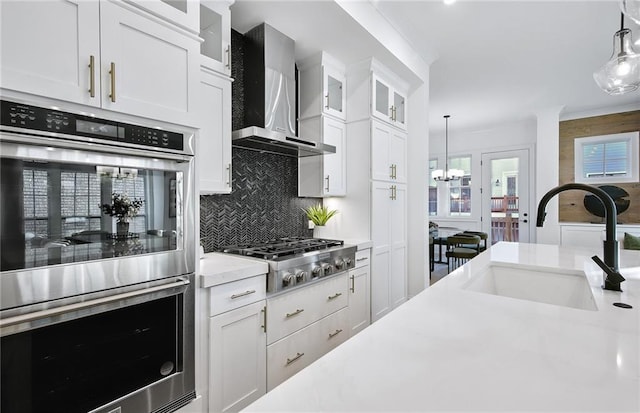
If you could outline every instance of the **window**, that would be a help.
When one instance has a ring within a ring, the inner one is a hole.
[[[471,216],[471,159],[470,155],[465,157],[449,158],[449,169],[459,169],[464,171],[464,174],[461,179],[452,181],[449,182],[449,208],[450,216]]]
[[[429,216],[436,216],[438,211],[438,193],[437,184],[435,180],[431,177],[433,172],[433,171],[437,169],[437,159],[430,159],[429,162],[429,188],[428,186],[429,194],[429,203],[428,210]]]
[[[592,184],[603,183],[635,182],[639,181],[638,172],[638,142],[639,132],[617,134],[578,138],[574,140],[575,160],[575,182]]]

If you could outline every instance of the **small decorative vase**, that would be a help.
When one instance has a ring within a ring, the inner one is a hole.
[[[325,226],[319,225],[315,225],[314,229],[313,230],[313,237],[316,238],[327,238],[327,233],[328,235],[329,229]]]
[[[118,221],[116,225],[117,234],[116,232],[116,234],[118,238],[125,238],[128,236],[129,232],[129,222],[119,221]]]

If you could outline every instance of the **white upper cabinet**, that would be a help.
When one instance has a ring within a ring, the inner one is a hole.
[[[203,67],[201,73],[199,96],[199,103],[196,110],[200,128],[196,152],[199,176],[200,194],[230,193],[232,180],[231,119],[231,79],[215,73]]]
[[[194,38],[182,35],[164,25],[127,10],[111,2],[103,1],[101,5],[101,48],[102,108],[109,109],[177,123],[193,123],[190,114],[195,108],[198,80],[199,60],[198,43]]]
[[[378,120],[373,119],[371,125],[371,180],[390,181],[404,183],[406,182],[406,133]]]
[[[40,2],[20,1],[0,1],[1,22],[0,27],[0,63],[1,67],[0,87],[95,106],[100,106],[100,49],[99,2],[61,0]]]
[[[199,5],[201,3],[197,0],[125,0],[157,16],[167,20],[186,29],[195,33],[199,33]]]
[[[346,82],[345,69],[343,64],[329,55],[325,51],[298,62],[299,76],[299,89],[300,120],[321,115],[328,115],[342,120],[346,120]]]
[[[406,131],[406,94],[398,85],[394,85],[394,81],[390,76],[389,78],[375,72],[372,75],[372,115],[384,121],[400,128]],[[397,79],[395,82],[399,82]]]
[[[326,144],[336,146],[336,152],[332,154],[305,157],[299,158],[299,171],[298,194],[304,197],[321,197],[342,196],[346,195],[346,126],[344,122],[327,116],[320,116],[300,121],[300,138],[305,139],[319,140]]]
[[[1,87],[38,95],[185,125],[193,124],[192,114],[198,82],[199,57],[197,37],[163,22],[128,4],[111,2],[54,0],[43,2],[1,2],[2,40]]]
[[[199,23],[200,37],[204,40],[200,46],[200,52],[203,57],[202,64],[208,68],[227,75],[231,75],[231,42],[230,5],[232,2],[221,0],[202,0],[200,6]]]

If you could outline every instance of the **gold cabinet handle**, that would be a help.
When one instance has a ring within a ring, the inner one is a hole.
[[[256,290],[247,290],[246,292],[231,295],[230,299],[236,299],[245,296],[255,293],[256,293]]]
[[[343,331],[342,329],[338,329],[333,333],[329,333],[329,337],[330,339],[334,337]]]
[[[263,323],[261,326],[261,327],[266,334],[267,330],[267,308],[265,305],[261,311],[263,314]]]
[[[328,300],[332,300],[337,298],[343,294],[339,292],[331,296],[328,296]]]
[[[326,102],[325,108],[328,109],[330,108],[329,103],[329,94],[328,92],[325,96]]]
[[[395,184],[393,187],[394,196],[394,200],[397,200],[397,187]]]
[[[287,358],[286,365],[288,365],[299,359],[303,356],[304,356],[304,353],[301,353],[297,352],[296,356],[291,359]]]
[[[227,58],[227,62],[226,66],[230,71],[231,67],[231,54],[230,45],[228,45],[225,52],[226,52]]]
[[[393,107],[393,120],[396,121],[397,121],[397,109],[394,105]]]
[[[393,200],[394,198],[393,186],[390,186],[390,194],[389,198]]]
[[[291,313],[286,313],[286,317],[289,318],[299,314],[303,312],[305,310],[303,309],[297,309],[295,312]]]
[[[389,168],[390,168],[390,173],[389,177],[393,179],[394,177],[394,166],[392,163]]]
[[[109,71],[111,84],[111,92],[109,96],[111,100],[111,102],[116,102],[116,70],[115,63],[111,62]]]
[[[232,172],[231,165],[230,162],[227,166],[228,181],[227,183],[230,188],[231,188],[232,178]]]
[[[329,192],[330,186],[330,175],[327,175],[325,179],[326,181],[326,188],[325,188],[327,192]]]
[[[350,289],[352,293],[355,293],[355,275],[351,275],[351,287]]]
[[[94,55],[90,55],[89,63],[90,79],[90,84],[89,89],[90,97],[95,97],[95,59]]]
[[[390,116],[389,114],[390,120],[393,120],[393,107],[392,105],[389,109],[389,110]]]

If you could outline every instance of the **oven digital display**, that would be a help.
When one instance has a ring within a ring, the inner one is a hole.
[[[124,128],[119,126],[95,122],[90,121],[81,119],[76,119],[76,129],[78,132],[109,137],[116,138],[124,136]]]

